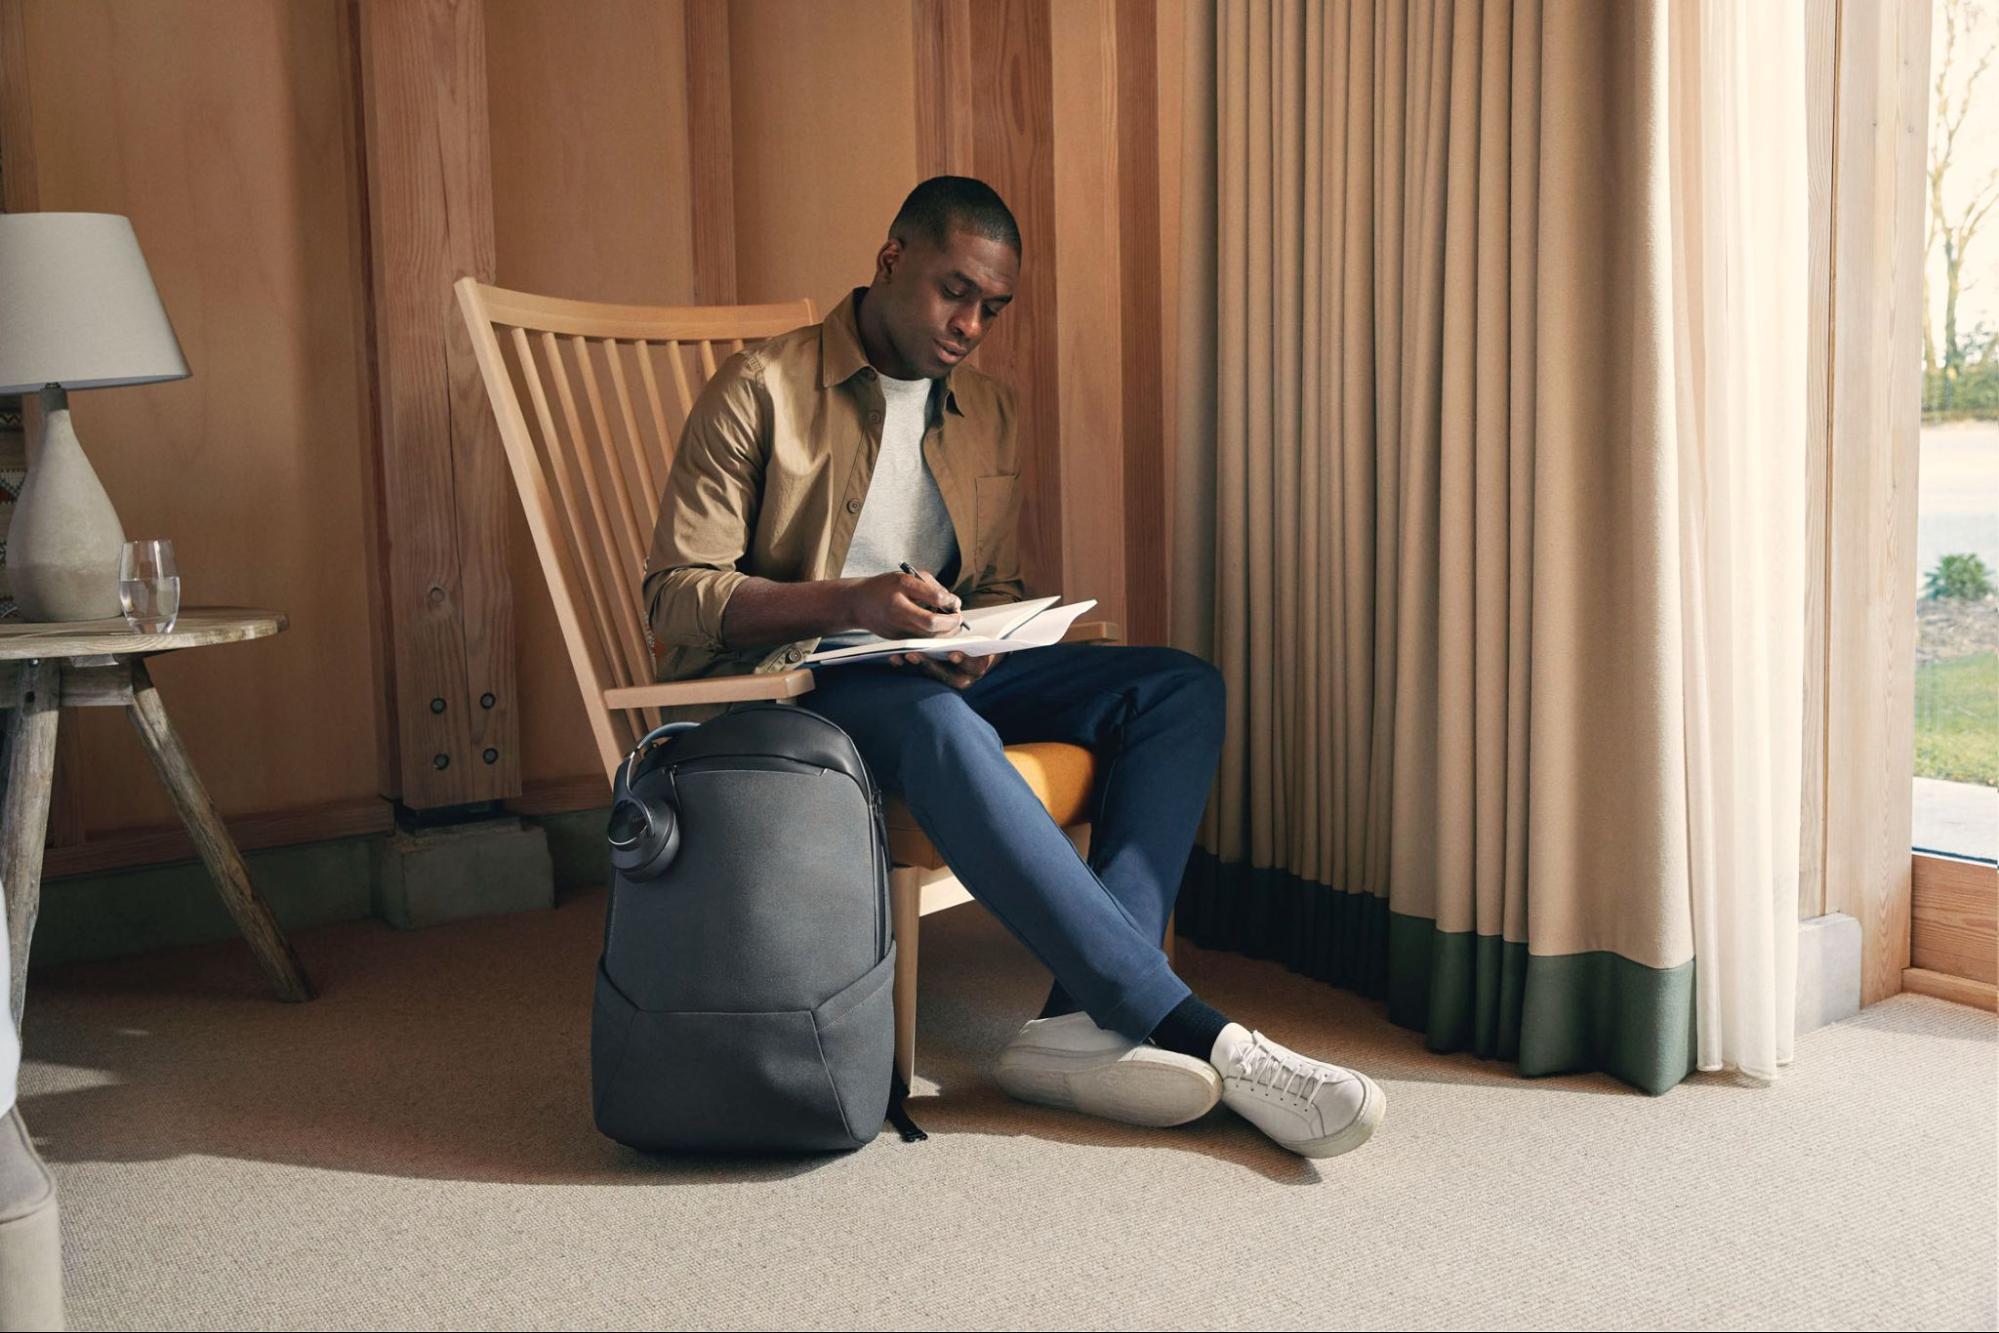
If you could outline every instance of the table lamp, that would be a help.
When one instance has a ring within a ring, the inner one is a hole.
[[[6,564],[21,617],[34,622],[110,619],[121,615],[117,570],[124,534],[115,510],[76,438],[66,397],[69,389],[112,387],[186,378],[190,374],[127,217],[83,212],[0,215],[0,394],[40,393],[43,421],[39,450],[30,449],[29,468],[6,539]]]

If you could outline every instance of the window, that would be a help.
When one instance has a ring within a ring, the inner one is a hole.
[[[1920,431],[1916,544],[1917,560],[1913,843],[1916,849],[1988,861],[1999,859],[1999,131],[1999,11],[1971,0],[1933,0],[1925,231],[1922,426]]]

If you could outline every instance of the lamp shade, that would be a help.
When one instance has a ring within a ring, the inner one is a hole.
[[[190,374],[129,220],[122,215],[86,213],[27,213],[0,216],[0,393],[29,393],[53,383],[72,389],[119,386],[183,378]]]

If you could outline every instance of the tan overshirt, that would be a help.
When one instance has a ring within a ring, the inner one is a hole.
[[[642,584],[657,680],[789,670],[815,649],[817,639],[727,649],[721,638],[724,611],[733,592],[748,577],[805,582],[840,577],[880,447],[885,399],[860,342],[856,321],[859,289],[820,322],[730,356],[707,386],[690,413],[668,478]],[[1016,421],[1011,390],[976,370],[961,365],[934,385],[921,452],[941,491],[957,541],[957,570],[937,572],[968,607],[1018,600],[1024,595],[1018,567]]]

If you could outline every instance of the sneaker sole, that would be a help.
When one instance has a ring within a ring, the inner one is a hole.
[[[1182,1125],[1209,1113],[1222,1097],[1222,1082],[1217,1071],[1202,1062],[1164,1052],[1152,1052],[1106,1064],[1100,1056],[1041,1050],[1028,1053],[1004,1052],[995,1071],[996,1083],[1015,1099],[1066,1110],[1072,1110],[1138,1126],[1158,1128]]]
[[[1358,1071],[1349,1071],[1362,1081],[1366,1090],[1361,1110],[1353,1122],[1336,1134],[1299,1143],[1281,1143],[1285,1148],[1300,1155],[1316,1159],[1330,1158],[1355,1149],[1366,1143],[1385,1112],[1386,1094],[1372,1079]]]

